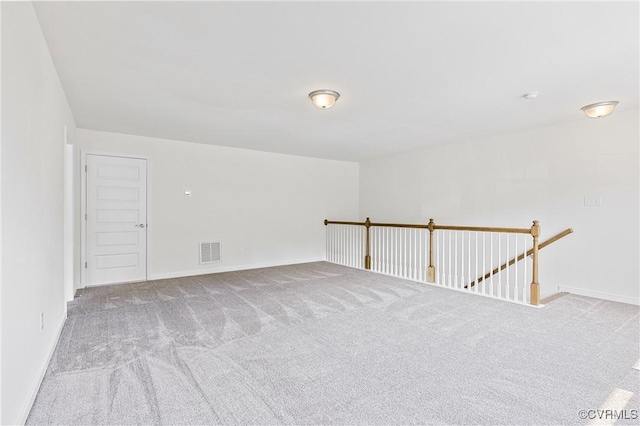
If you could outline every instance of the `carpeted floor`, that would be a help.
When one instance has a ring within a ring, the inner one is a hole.
[[[632,369],[639,355],[639,307],[571,295],[567,295],[538,310],[322,262],[88,289],[69,304],[69,316],[27,424],[495,424],[587,424],[577,412],[599,408],[616,389],[633,393],[626,417],[639,408],[639,371]],[[637,419],[617,422],[635,424]]]

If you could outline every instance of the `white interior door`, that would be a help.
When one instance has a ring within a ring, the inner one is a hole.
[[[96,155],[86,155],[86,230],[86,275],[87,285],[95,285],[146,280],[147,232],[147,201],[146,160],[142,159]]]

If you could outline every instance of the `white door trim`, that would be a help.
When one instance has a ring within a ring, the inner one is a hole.
[[[74,253],[76,228],[75,229],[74,200],[74,151],[75,147],[73,141],[69,135],[68,126],[64,125],[64,130],[64,235],[64,275],[65,299],[67,302],[72,301],[74,297],[75,269]]]
[[[147,165],[146,170],[147,186],[146,191],[147,227],[146,238],[147,242],[146,247],[147,248],[145,280],[148,280],[150,275],[151,255],[151,250],[149,242],[153,231],[152,220],[152,215],[150,207],[151,191],[150,173],[151,167],[151,156],[132,154],[125,154],[109,152],[89,150],[81,150],[81,168],[80,172],[81,180],[81,214],[79,219],[81,222],[81,254],[80,258],[81,266],[81,287],[86,289],[87,285],[85,262],[87,262],[87,223],[85,219],[87,212],[87,175],[85,171],[87,164],[87,156],[90,155],[127,158],[146,160]]]

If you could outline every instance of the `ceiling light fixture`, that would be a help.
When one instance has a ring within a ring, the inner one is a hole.
[[[309,97],[315,106],[321,109],[328,109],[333,106],[340,96],[338,92],[331,90],[322,89],[320,90],[316,90],[309,93]]]
[[[600,102],[588,105],[581,108],[581,110],[585,113],[587,117],[592,118],[600,118],[608,116],[612,113],[619,102],[617,101],[607,101],[605,102]]]

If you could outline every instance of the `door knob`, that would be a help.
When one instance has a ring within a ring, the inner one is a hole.
[[[137,225],[134,225],[134,226],[142,228],[145,228],[145,224],[141,224]]]

